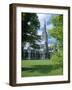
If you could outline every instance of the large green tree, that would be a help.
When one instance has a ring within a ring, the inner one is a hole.
[[[36,40],[39,40],[40,38],[37,34],[37,30],[38,30],[40,26],[40,21],[39,23],[38,17],[36,13],[22,13],[22,41],[24,44],[25,45],[28,41],[32,47],[37,47],[39,45],[36,44]]]
[[[58,46],[61,48],[62,48],[63,44],[63,15],[54,15],[56,16],[52,16],[51,21],[52,26],[53,24],[53,28],[50,30],[49,31],[50,36],[54,37],[57,41]]]
[[[51,18],[51,23],[53,26],[51,30],[49,30],[49,33],[51,37],[55,38],[57,42],[56,43],[55,49],[54,50],[55,52],[53,54],[51,60],[52,58],[53,62],[57,62],[61,64],[62,66],[63,64],[63,15],[53,15]]]

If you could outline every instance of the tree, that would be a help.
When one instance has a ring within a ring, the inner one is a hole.
[[[27,42],[32,43],[30,44],[35,43],[35,40],[41,39],[40,38],[37,34],[37,30],[39,29],[40,25],[38,18],[39,17],[35,14],[37,13],[22,13],[22,42],[26,43]]]
[[[63,64],[63,15],[54,15],[56,16],[52,16],[51,21],[52,26],[53,24],[53,28],[50,30],[49,31],[50,36],[56,39],[57,43],[56,47],[54,48],[56,48],[54,53],[52,57],[52,58],[54,62],[58,62],[62,64]]]
[[[39,48],[39,45],[35,42],[39,40],[40,40],[40,36],[37,35],[37,30],[38,30],[40,26],[40,21],[39,23],[38,17],[36,13],[22,13],[22,21],[21,19],[22,27],[22,36],[21,34],[22,38],[22,54],[23,52],[23,47],[25,47],[26,43],[29,43],[30,45],[30,47],[35,48]]]
[[[51,20],[51,24],[53,24],[53,28],[50,30],[49,31],[50,36],[54,37],[57,41],[58,43],[58,45],[61,49],[63,46],[63,15],[55,15],[57,16],[52,16]]]

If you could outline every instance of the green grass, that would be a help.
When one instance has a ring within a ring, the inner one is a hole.
[[[53,60],[22,60],[22,72],[21,73],[22,77],[26,77],[37,76],[45,76],[58,75],[62,75],[63,73],[63,68],[62,64],[61,64],[58,62],[54,63],[56,62],[53,62]]]

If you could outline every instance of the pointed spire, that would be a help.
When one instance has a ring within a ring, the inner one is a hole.
[[[44,19],[44,33],[43,31],[44,36],[43,34],[45,42],[47,41],[48,37],[46,29],[46,19]]]
[[[44,19],[44,30],[46,33],[46,19]]]
[[[44,36],[46,49],[46,58],[48,58],[48,35],[46,29],[46,19],[44,19]]]

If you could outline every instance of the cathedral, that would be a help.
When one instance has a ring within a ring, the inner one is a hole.
[[[40,47],[40,49],[35,49],[29,46],[26,48],[24,48],[23,53],[23,59],[26,60],[41,60],[39,59],[44,60],[49,58],[48,42],[48,34],[46,30],[46,21],[44,19],[44,25],[42,33],[40,36],[41,38],[40,42],[38,42],[38,43]]]

